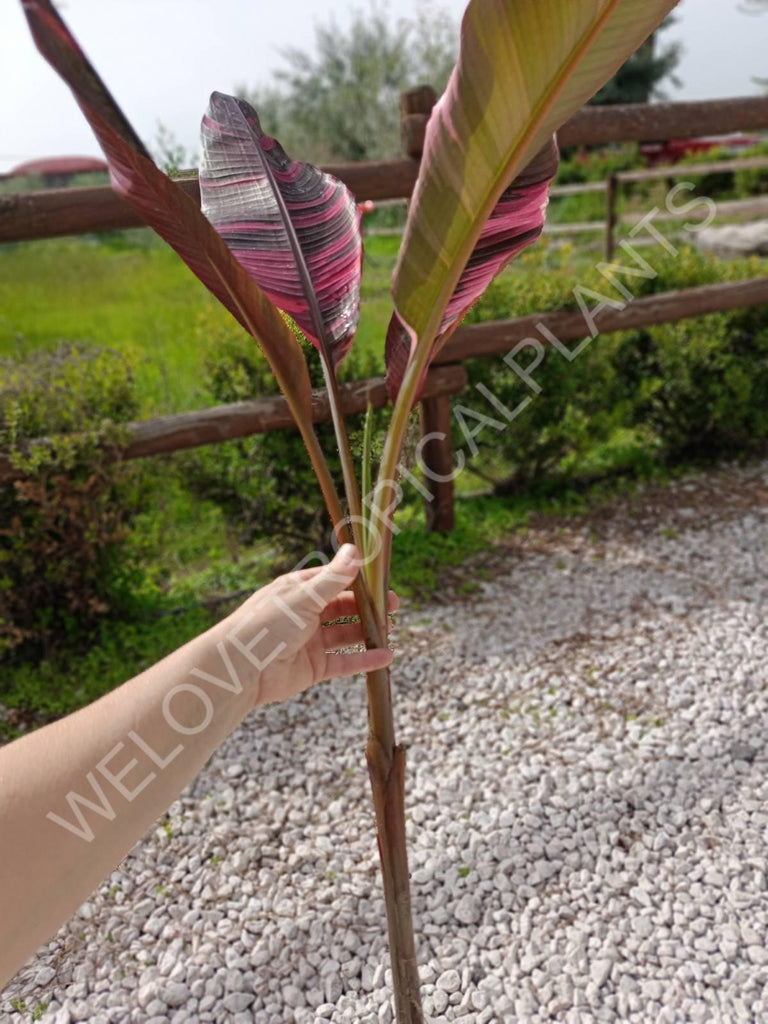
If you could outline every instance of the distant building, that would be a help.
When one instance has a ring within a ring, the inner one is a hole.
[[[1,177],[8,179],[26,177],[41,177],[44,187],[51,188],[67,187],[74,176],[86,173],[102,172],[106,173],[108,169],[106,162],[98,158],[79,156],[63,156],[34,159],[20,164]]]

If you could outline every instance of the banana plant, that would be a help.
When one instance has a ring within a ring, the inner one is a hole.
[[[394,310],[384,343],[388,385],[394,408],[373,487],[369,467],[364,465],[362,494],[348,440],[335,371],[353,342],[359,311],[362,246],[356,202],[343,184],[313,166],[292,159],[261,128],[257,113],[241,100],[215,92],[202,122],[201,209],[159,170],[49,0],[21,0],[39,50],[71,88],[107,156],[113,189],[167,242],[260,345],[289,404],[316,473],[338,541],[352,540],[366,557],[354,588],[368,647],[387,644],[386,604],[399,462],[408,422],[431,360],[493,277],[542,232],[548,188],[557,166],[556,130],[588,100],[664,19],[676,0],[471,0],[463,17],[459,61],[428,123],[423,156],[392,284]],[[403,1024],[422,1021],[405,836],[405,750],[395,740],[388,669],[368,675],[369,735],[366,752],[377,822],[397,1019]],[[317,348],[324,370],[341,459],[343,493],[329,470],[312,423],[310,379],[304,355],[284,315],[288,314]]]

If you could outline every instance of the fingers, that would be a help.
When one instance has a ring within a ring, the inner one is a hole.
[[[320,634],[322,644],[325,651],[331,651],[339,648],[356,645],[365,641],[361,622],[351,622],[323,627]]]
[[[352,591],[343,591],[339,596],[329,603],[323,614],[323,621],[329,621],[339,618],[355,616],[359,614],[355,597]],[[388,613],[396,612],[400,605],[400,600],[394,592],[390,591],[388,597]]]
[[[393,655],[390,650],[381,648],[342,654],[327,654],[324,673],[319,681],[373,671],[377,669],[384,668],[391,664]]]
[[[340,594],[347,589],[358,574],[362,562],[359,553],[353,544],[344,544],[339,549],[333,559],[327,564],[317,569],[306,570],[294,575],[300,580],[303,596],[318,609],[323,609]]]

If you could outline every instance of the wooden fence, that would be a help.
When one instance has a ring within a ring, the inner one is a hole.
[[[698,163],[683,163],[655,167],[649,170],[618,172],[611,173],[603,180],[556,185],[549,189],[550,198],[556,198],[587,194],[605,194],[605,220],[553,222],[550,217],[544,225],[544,235],[566,236],[574,234],[604,232],[606,260],[611,260],[615,251],[616,229],[619,224],[635,225],[643,215],[629,213],[618,217],[617,206],[622,184],[664,180],[671,184],[675,179],[697,177],[708,174],[768,168],[768,156]],[[759,195],[736,200],[717,201],[717,217],[726,217],[730,220],[768,216],[768,195]],[[402,236],[403,227],[369,229],[368,235]],[[679,220],[678,214],[660,211],[656,218],[658,222]],[[708,208],[700,207],[691,214],[693,220],[705,218],[708,214]],[[408,200],[379,200],[377,207],[390,204],[404,206]]]
[[[432,437],[423,445],[428,522],[432,529],[444,532],[453,528],[454,496],[450,472],[453,461],[450,432],[452,396],[466,387],[467,375],[461,364],[468,357],[503,355],[513,346],[576,343],[593,333],[582,312],[554,312],[459,328],[434,362],[421,403],[422,433]],[[726,100],[584,108],[557,133],[562,146],[597,144],[620,141],[647,141],[768,128],[768,97],[751,97]],[[0,243],[113,230],[141,226],[139,218],[107,187],[57,190],[0,196]],[[294,426],[286,402],[278,396],[128,424],[129,443],[116,457],[137,458]],[[641,327],[730,309],[768,303],[768,276],[659,294],[630,301],[622,308],[606,307],[595,319],[600,332]],[[428,86],[404,94],[400,102],[404,159],[325,167],[348,185],[359,201],[409,197],[416,179],[428,117],[436,95]],[[376,378],[343,386],[345,412],[363,411],[370,400],[377,408],[387,403],[383,381]],[[668,168],[614,175],[609,211],[620,183],[667,176]],[[326,393],[321,389],[314,394],[314,415],[317,422],[331,419]],[[0,454],[0,485],[17,477],[6,455]],[[177,185],[199,200],[196,178],[181,179]],[[590,183],[592,191],[610,188],[603,183]],[[705,165],[692,165],[699,173],[710,173]]]
[[[550,189],[550,196],[557,197],[590,193],[605,193],[606,199],[605,222],[596,221],[576,224],[566,223],[545,226],[545,232],[563,234],[586,231],[605,230],[605,255],[607,260],[612,260],[615,248],[615,236],[618,223],[632,224],[637,223],[639,216],[630,214],[620,218],[617,215],[617,204],[622,185],[664,180],[670,183],[679,178],[697,177],[717,173],[733,173],[744,170],[768,170],[768,155],[746,158],[659,166],[645,170],[616,172],[608,175],[605,180],[556,186]],[[757,196],[740,200],[717,202],[718,214],[736,218],[768,215],[768,196]],[[675,214],[661,212],[656,219],[660,221],[675,219]],[[704,214],[703,207],[699,213],[703,220]]]

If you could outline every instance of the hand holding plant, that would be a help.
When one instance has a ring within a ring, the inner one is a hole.
[[[392,661],[392,652],[385,648],[346,650],[359,647],[364,640],[356,599],[349,587],[360,571],[361,557],[352,545],[343,545],[327,565],[301,569],[282,575],[255,593],[226,620],[226,630],[235,635],[249,636],[254,644],[252,654],[261,666],[256,674],[253,706],[286,700],[322,681],[386,668]],[[399,605],[398,598],[390,592],[387,612],[394,612]],[[248,672],[247,657],[242,671]]]

